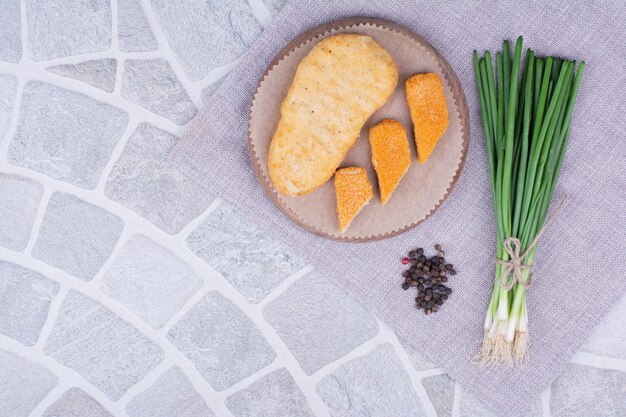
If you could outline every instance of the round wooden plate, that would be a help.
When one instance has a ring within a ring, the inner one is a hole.
[[[277,207],[291,220],[309,232],[331,239],[352,242],[362,242],[388,238],[413,228],[430,216],[445,200],[457,182],[464,164],[469,138],[469,118],[467,105],[462,87],[455,73],[443,57],[421,37],[399,25],[379,19],[365,18],[352,18],[322,25],[299,36],[286,45],[269,66],[260,80],[250,109],[249,128],[249,147],[252,164],[260,184]],[[267,156],[270,142],[280,118],[280,107],[289,88],[298,65],[320,39],[340,33],[360,33],[370,35],[391,54],[399,70],[398,85],[386,104],[371,116],[365,124],[355,145],[349,152],[341,166],[361,166],[366,168],[376,196],[356,217],[345,233],[339,233],[333,180],[311,193],[297,198],[278,194],[269,179]],[[415,73],[436,72],[443,80],[450,122],[448,128],[425,164],[417,163],[411,120],[404,92],[405,80]],[[372,166],[368,138],[369,128],[387,117],[399,120],[406,128],[412,151],[412,165],[386,205],[381,205],[376,177]]]

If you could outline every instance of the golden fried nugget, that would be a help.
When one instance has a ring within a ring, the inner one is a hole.
[[[407,171],[411,163],[410,150],[405,128],[398,120],[386,119],[374,126],[370,130],[369,139],[371,147],[372,157],[372,163],[377,175],[382,204],[386,203]]]
[[[372,186],[368,178],[366,170],[360,167],[348,167],[337,170],[335,174],[335,189],[337,201],[337,211],[340,231],[344,232],[363,207],[367,205],[373,196]]]
[[[437,74],[429,73],[424,74],[417,74],[413,76],[406,81],[406,94],[411,116],[414,126],[414,133],[417,151],[418,161],[423,164],[430,155],[436,144],[445,131],[448,125],[448,114],[445,96],[442,82],[440,78]]]
[[[319,42],[299,64],[292,84],[281,106],[281,117],[270,145],[268,158],[269,174],[276,189],[281,193],[292,196],[310,193],[328,181],[358,138],[363,125],[370,115],[382,106],[392,93],[397,83],[398,73],[395,63],[386,50],[369,36],[356,34],[341,34],[328,37]]]

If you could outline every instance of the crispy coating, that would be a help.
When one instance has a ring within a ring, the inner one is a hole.
[[[418,158],[419,163],[424,163],[432,152],[436,144],[447,128],[448,124],[448,113],[442,81],[437,74],[428,73],[426,74],[417,74],[413,76],[406,81],[406,92],[407,100],[414,126],[414,133]]]
[[[369,181],[366,170],[360,167],[348,167],[337,170],[335,174],[335,189],[337,201],[337,211],[340,231],[344,232],[363,207],[368,204],[373,197],[372,185]]]
[[[292,84],[281,106],[281,118],[270,145],[268,160],[270,177],[276,189],[281,193],[292,196],[310,193],[329,180],[359,136],[362,127],[369,116],[383,105],[392,93],[397,83],[398,73],[395,63],[386,50],[369,36],[356,34],[342,34],[328,37],[319,42],[299,64]]]
[[[411,163],[410,150],[405,128],[399,121],[391,119],[386,119],[371,128],[369,137],[372,155],[372,163],[377,175],[382,205],[387,202],[407,171]]]

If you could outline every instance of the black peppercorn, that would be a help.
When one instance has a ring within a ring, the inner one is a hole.
[[[408,257],[403,259],[403,264],[408,264],[408,269],[402,272],[405,281],[402,285],[403,290],[407,290],[411,287],[417,287],[417,294],[415,298],[415,308],[424,310],[425,314],[431,314],[438,311],[438,310],[448,298],[453,290],[442,284],[448,282],[449,276],[456,275],[456,271],[452,264],[446,264],[445,253],[442,249],[440,244],[436,244],[435,248],[437,252],[434,256],[427,257],[423,248],[417,248],[409,251]]]

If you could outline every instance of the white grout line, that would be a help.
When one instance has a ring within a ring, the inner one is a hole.
[[[30,417],[39,416],[51,404],[55,401],[70,387],[78,387],[95,399],[116,417],[125,417],[126,413],[121,409],[119,409],[115,402],[108,398],[104,393],[94,386],[75,370],[64,366],[57,362],[52,358],[30,347],[25,346],[14,340],[4,335],[0,334],[0,347],[5,350],[42,366],[56,376],[59,380],[60,389],[54,389],[48,394],[44,400],[45,404],[40,404],[31,412]]]
[[[541,401],[542,405],[543,417],[551,417],[550,405],[551,391],[551,387],[548,387],[541,395]]]
[[[120,57],[127,56],[132,59],[147,59],[162,58],[161,53],[158,49],[149,51],[117,52],[111,47],[105,50],[80,54],[49,59],[42,61],[31,61],[27,62],[28,66],[35,66],[44,68],[61,65],[70,65],[77,64],[88,61],[108,59],[116,59]],[[23,63],[21,61],[20,64],[13,63],[13,65],[19,65]]]
[[[129,402],[139,394],[143,392],[150,387],[165,372],[175,366],[179,367],[187,377],[194,389],[203,399],[209,408],[213,410],[217,416],[221,416],[234,417],[226,407],[212,387],[209,386],[190,360],[168,343],[163,343],[168,346],[162,346],[165,352],[165,356],[164,360],[146,375],[136,384],[127,390],[127,392],[118,400],[118,404],[122,407],[126,408]]]
[[[119,48],[119,40],[118,17],[118,0],[112,0],[111,9],[113,20],[112,42],[111,49],[115,56],[116,62],[116,68],[115,81],[113,95],[121,98],[121,92],[123,69],[125,62],[124,54],[122,54]],[[157,48],[157,51],[151,51],[158,55],[160,51]]]
[[[207,75],[200,79],[193,81],[188,79],[185,72],[179,63],[174,53],[170,47],[166,37],[160,26],[150,3],[146,0],[139,0],[142,6],[145,15],[157,42],[161,57],[169,61],[176,75],[177,75],[196,107],[201,108],[203,104],[201,95],[203,90],[208,86],[218,81],[223,78],[233,69],[238,65],[242,58],[240,57],[231,62],[212,69]]]
[[[434,369],[430,369],[421,371],[416,371],[418,376],[422,379],[430,377],[439,375],[446,374],[445,370],[441,368],[432,368]]]
[[[97,301],[113,312],[115,316],[128,323],[162,349],[165,355],[166,365],[180,364],[190,360],[167,341],[166,337],[151,327],[129,311],[120,303],[103,292],[91,283],[81,281],[61,271],[57,270],[42,263],[38,265],[32,265],[33,262],[26,259],[26,263],[31,263],[30,267],[34,270],[47,269],[46,274],[50,278],[59,282],[65,290],[73,289]],[[202,384],[200,393],[208,404],[215,412],[222,411],[219,415],[223,415],[223,405],[219,400],[220,398],[210,386]],[[139,386],[130,393],[145,389],[156,379],[156,375],[164,365],[159,365],[132,387]],[[58,312],[59,307],[56,307],[56,312],[51,312],[46,327],[47,334],[42,333],[36,350],[40,350],[53,325],[51,318]],[[196,387],[203,378],[199,373],[190,378]],[[130,398],[128,391],[116,404],[124,405]],[[7,259],[10,261],[24,265],[24,259]],[[0,250],[0,258],[5,258],[4,254]]]
[[[25,81],[22,76],[15,73],[10,73],[17,77],[17,84],[15,97],[13,103],[13,111],[9,127],[4,137],[5,138],[0,138],[0,170],[7,164],[8,156],[8,152],[11,140],[15,134],[17,128]],[[2,72],[2,67],[0,61],[0,72]]]
[[[47,409],[50,406],[55,402],[59,400],[66,391],[71,388],[68,384],[63,381],[59,380],[57,384],[41,401],[31,412],[28,417],[34,417],[41,416]]]
[[[115,145],[107,162],[100,174],[98,182],[94,191],[95,194],[104,196],[105,187],[111,172],[124,150],[129,139],[141,123],[141,119],[136,118],[132,113],[129,116],[129,120],[124,132],[118,141]]]
[[[617,370],[621,371],[626,372],[626,360],[624,359],[613,358],[601,356],[585,352],[577,351],[571,359],[571,363],[586,365],[592,367],[600,368],[604,369]]]
[[[116,69],[114,89],[112,93],[115,97],[122,99],[121,91],[122,87],[123,77],[123,71],[126,59],[120,52],[116,58]],[[133,113],[128,116],[133,116]]]
[[[106,273],[118,257],[121,252],[126,245],[129,239],[133,234],[132,229],[124,225],[123,229],[112,250],[110,254],[93,278],[89,281],[90,285],[101,290],[103,278]]]
[[[158,228],[148,220],[140,216],[134,211],[114,201],[104,197],[104,196],[68,183],[48,177],[41,173],[24,168],[11,165],[2,166],[2,172],[21,176],[32,179],[44,185],[46,191],[50,194],[57,192],[66,193],[77,197],[91,204],[98,206],[123,219],[126,226],[131,228],[131,230],[144,234],[154,240],[167,247],[174,248],[179,247],[179,239]]]
[[[170,47],[164,32],[161,29],[151,4],[146,0],[139,0],[144,12],[144,14],[157,41],[158,48],[161,52],[163,59],[167,60],[171,66],[173,71],[178,78],[194,104],[198,109],[202,107],[201,89],[191,83],[188,79],[185,72]]]
[[[419,372],[414,368],[406,351],[399,342],[396,335],[391,328],[378,319],[377,319],[382,333],[393,346],[395,351],[410,379],[413,387],[416,392],[422,407],[425,412],[427,417],[437,417],[436,411],[421,382],[424,377],[424,372]],[[440,372],[433,375],[437,375],[444,372]],[[439,371],[437,368],[435,371]]]
[[[461,391],[461,387],[455,380],[454,391],[454,400],[452,410],[451,417],[459,417],[460,415],[460,401]]]
[[[210,290],[217,290],[244,312],[265,338],[276,354],[276,358],[272,363],[225,390],[215,394],[224,401],[232,394],[250,385],[263,376],[281,367],[287,368],[293,376],[296,383],[312,406],[319,409],[318,416],[329,417],[321,400],[315,391],[315,385],[301,369],[300,365],[273,328],[262,317],[262,309],[266,303],[249,304],[245,298],[224,278],[198,257],[185,245],[178,253],[187,264],[214,276],[210,283],[206,283],[185,305],[160,331],[164,336],[170,328]],[[305,267],[283,281],[284,286],[283,290],[309,271],[311,267]]]
[[[316,389],[318,383],[326,376],[336,371],[348,362],[367,355],[377,347],[389,341],[383,333],[379,332],[377,335],[353,349],[352,351],[340,358],[326,365],[312,375],[305,386],[303,383],[299,384],[305,394],[310,393],[310,395],[315,397],[315,403],[311,403],[312,407],[320,411],[322,410],[329,413],[324,402],[319,396]],[[298,382],[297,374],[294,374],[294,378]],[[307,381],[302,377],[302,382]]]
[[[272,365],[266,369],[267,373],[276,369],[283,367],[287,369],[292,375],[297,386],[298,386],[313,410],[317,410],[317,416],[326,417],[330,417],[326,408],[323,402],[316,392],[316,380],[305,373],[296,359],[280,337],[274,328],[267,323],[263,317],[262,311],[267,302],[267,298],[260,303],[247,306],[249,317],[255,317],[254,323],[274,350],[277,356]],[[230,395],[248,386],[260,378],[262,370],[224,391],[225,400]],[[278,291],[282,292],[297,280],[307,273],[312,268],[306,267],[295,273],[283,281],[281,291],[277,288],[274,292]]]
[[[185,242],[188,236],[202,224],[210,214],[214,212],[218,208],[222,202],[221,198],[216,197],[214,199],[206,210],[194,219],[192,220],[176,234],[176,237],[182,241]]]
[[[247,0],[253,13],[256,18],[261,24],[265,28],[272,22],[272,18],[267,8],[262,0]]]
[[[209,293],[213,290],[209,280],[204,278],[203,283],[199,289],[195,292],[190,297],[177,312],[173,314],[167,322],[158,331],[163,337],[167,337],[167,335],[170,331],[175,325],[183,317],[201,300]]]
[[[190,83],[198,87],[194,87],[201,93],[205,88],[227,76],[239,63],[243,59],[243,55],[232,62],[219,67],[213,69],[204,77],[196,81],[190,81]]]
[[[47,210],[48,205],[52,192],[49,188],[43,186],[43,191],[36,214],[34,219],[30,237],[27,245],[22,252],[28,255],[32,255],[32,251],[38,237],[45,214]]]
[[[297,271],[285,279],[271,292],[267,296],[257,303],[257,308],[262,311],[266,305],[282,295],[288,288],[301,278],[314,271],[314,267],[310,265],[306,265],[298,271]]]
[[[47,316],[36,343],[33,347],[34,350],[44,355],[44,349],[45,343],[53,328],[59,313],[62,303],[68,292],[67,286],[62,283],[59,283],[59,291],[50,304]]]
[[[29,42],[28,32],[27,9],[25,1],[21,1],[20,17],[21,23],[21,31],[20,29],[22,48],[22,56],[20,60],[20,64],[27,63],[31,63],[30,59],[28,55],[28,40]]]
[[[111,45],[110,50],[114,53],[119,53],[118,40],[118,0],[111,0],[110,6],[111,18]]]
[[[33,64],[23,65],[8,64],[0,61],[0,72],[4,72],[11,73],[29,81],[33,80],[42,81],[65,89],[83,94],[91,98],[127,112],[162,129],[179,136],[183,133],[187,125],[179,126],[168,119],[151,112],[137,104],[125,100],[121,100],[112,93],[108,93],[86,83],[78,82],[74,78],[65,77],[46,71],[44,67]]]

